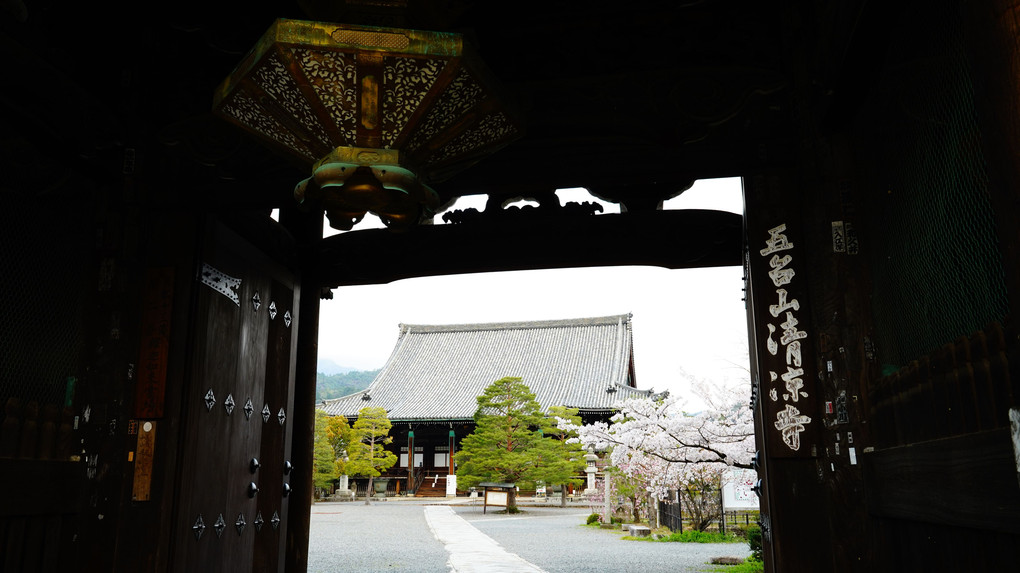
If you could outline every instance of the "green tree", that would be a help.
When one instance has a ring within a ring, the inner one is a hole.
[[[316,410],[314,431],[313,454],[313,484],[317,491],[329,488],[338,475],[336,463],[337,456],[328,435],[329,416],[320,410]]]
[[[566,507],[566,493],[568,484],[576,486],[583,482],[576,477],[585,469],[584,450],[580,442],[570,440],[577,437],[577,430],[563,429],[559,427],[561,420],[568,422],[575,428],[581,426],[581,420],[578,409],[561,406],[551,406],[542,421],[542,435],[547,438],[541,442],[544,451],[540,452],[540,463],[546,466],[545,480],[550,483],[559,484],[561,488],[561,506]]]
[[[367,476],[369,480],[364,504],[369,505],[375,477],[391,467],[397,462],[397,456],[384,447],[393,441],[389,434],[392,424],[388,419],[385,408],[369,406],[361,409],[353,426],[353,435],[349,444],[346,470],[349,475],[358,476]]]
[[[570,477],[571,470],[566,470],[564,452],[551,437],[545,437],[541,428],[549,423],[544,421],[540,406],[526,384],[518,377],[505,377],[489,385],[477,399],[478,405],[474,418],[476,427],[473,433],[465,437],[461,444],[461,450],[454,455],[458,465],[457,474],[459,486],[470,487],[486,481],[516,483],[542,481],[561,484]],[[516,512],[515,497],[510,495],[508,511]]]
[[[349,424],[346,417],[337,415],[339,416],[331,416],[327,418],[325,429],[325,434],[334,452],[335,466],[337,475],[343,475],[348,473],[346,466],[345,457],[348,455],[351,441],[353,438],[353,430]]]

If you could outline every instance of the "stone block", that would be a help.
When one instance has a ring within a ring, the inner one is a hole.
[[[355,495],[353,491],[349,490],[338,490],[328,499],[331,501],[354,501]]]
[[[650,527],[642,525],[629,525],[628,528],[631,536],[635,536],[640,537],[649,536],[651,532]]]

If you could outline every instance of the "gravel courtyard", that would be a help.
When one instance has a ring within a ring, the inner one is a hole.
[[[449,508],[476,529],[478,538],[489,537],[506,551],[549,573],[584,573],[604,571],[653,573],[664,572],[696,572],[709,570],[707,563],[712,557],[726,556],[745,557],[750,553],[746,544],[654,543],[622,540],[620,533],[581,526],[589,512],[586,507],[523,507],[524,513],[516,515],[494,514],[491,507],[486,515],[480,505],[450,504]],[[449,552],[430,527],[423,500],[391,500],[366,506],[362,502],[317,503],[312,508],[308,570],[313,573],[367,572],[396,571],[437,572],[452,571]],[[457,571],[513,571],[512,567],[501,568],[478,561],[473,567],[458,566]]]

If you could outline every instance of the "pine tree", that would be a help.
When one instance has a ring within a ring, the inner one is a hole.
[[[541,445],[549,451],[542,452],[539,464],[545,466],[543,473],[547,482],[561,485],[561,506],[566,506],[566,493],[568,484],[577,486],[582,481],[576,477],[585,469],[584,451],[583,446],[577,441],[569,441],[577,436],[576,429],[560,428],[560,422],[564,421],[576,428],[582,424],[578,409],[561,406],[551,406],[542,422],[542,432],[545,438]]]
[[[349,475],[369,477],[368,488],[366,495],[365,504],[369,505],[373,487],[373,479],[392,466],[398,461],[396,455],[386,450],[385,445],[393,442],[389,434],[392,425],[387,416],[386,409],[379,407],[364,407],[359,412],[358,417],[353,426],[353,438],[350,443],[346,468]]]
[[[477,399],[478,407],[474,417],[476,425],[474,432],[463,439],[460,452],[456,453],[458,485],[469,487],[485,481],[511,483],[542,481],[564,483],[572,474],[569,458],[553,438],[543,436],[543,426],[548,427],[535,396],[520,377],[506,377],[491,383]],[[515,497],[511,494],[508,510],[516,512]]]

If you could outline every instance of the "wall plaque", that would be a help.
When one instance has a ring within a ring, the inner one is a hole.
[[[132,501],[149,501],[151,497],[151,488],[156,430],[156,422],[150,420],[139,423],[134,460],[134,471],[132,491]]]
[[[810,324],[807,305],[806,279],[803,275],[799,233],[784,220],[761,218],[769,224],[749,235],[749,263],[754,289],[755,313],[755,335],[760,371],[760,397],[769,455],[779,457],[809,457],[817,423],[814,361],[811,347]]]

